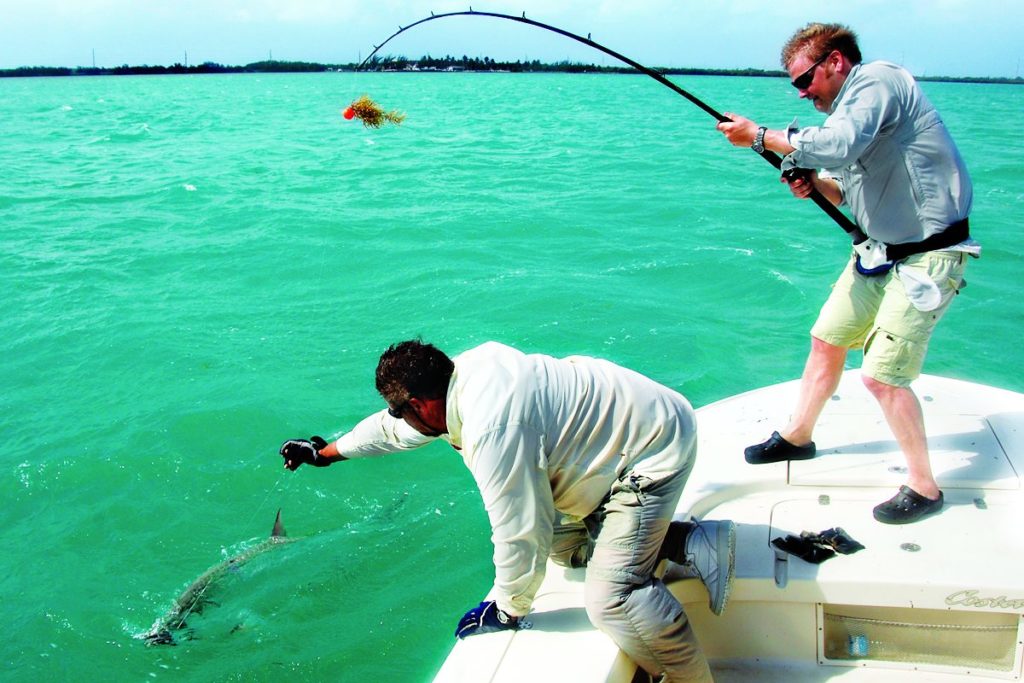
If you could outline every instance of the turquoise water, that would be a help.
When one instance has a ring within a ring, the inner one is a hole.
[[[310,74],[0,80],[0,353],[3,357],[0,479],[3,561],[1,679],[63,681],[86,673],[103,680],[223,681],[240,680],[428,681],[448,652],[457,618],[487,592],[492,576],[487,524],[478,495],[459,458],[444,447],[318,470],[282,471],[276,450],[282,439],[318,433],[333,437],[381,404],[372,387],[376,358],[390,342],[419,335],[454,353],[489,339],[555,355],[579,353],[608,357],[678,389],[700,406],[728,395],[799,376],[813,318],[844,258],[847,238],[815,206],[792,199],[763,159],[725,144],[708,115],[642,75]],[[1004,132],[1024,108],[1024,87],[925,83],[961,146],[977,188],[972,226],[986,253],[968,266],[968,286],[935,335],[926,371],[1024,391],[1021,207],[1024,203],[1024,142]],[[202,571],[268,536],[278,506],[294,542],[259,556],[215,587],[215,605],[190,621],[195,638],[177,647],[146,648],[138,639]],[[768,125],[821,120],[781,79],[693,77],[678,82],[717,108],[745,113]],[[409,116],[403,126],[369,130],[341,118],[340,109],[363,93]]]

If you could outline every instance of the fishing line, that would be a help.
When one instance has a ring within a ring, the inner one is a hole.
[[[682,96],[720,122],[727,122],[731,120],[695,96],[671,81],[663,75],[611,49],[592,40],[589,33],[584,37],[548,24],[527,18],[525,12],[520,16],[511,15],[503,13],[473,10],[471,6],[468,11],[459,11],[436,14],[432,12],[430,16],[403,27],[400,25],[398,30],[380,44],[374,45],[374,49],[355,69],[360,70],[386,45],[393,39],[416,26],[439,19],[457,16],[489,17],[512,21],[549,31],[576,41],[602,52],[626,64],[648,76]],[[859,244],[867,238],[857,225],[852,221],[818,191],[814,190],[809,196],[816,204]],[[773,151],[765,149],[760,155],[777,169],[781,168],[782,158]]]
[[[277,493],[282,492],[288,488],[293,477],[288,477],[288,473],[283,468],[273,486],[268,492],[264,498],[253,512],[247,524],[252,524],[256,517],[262,510],[271,496]],[[282,481],[285,481],[285,487],[281,487]]]
[[[286,477],[289,473],[282,468],[279,472],[277,478],[262,500],[252,513],[244,525],[251,525],[266,505],[271,496],[287,489],[291,483],[293,477]],[[266,456],[262,455],[254,455],[251,459],[243,463],[247,469],[250,464],[254,465],[265,460]],[[284,482],[284,486],[282,488],[282,482]]]

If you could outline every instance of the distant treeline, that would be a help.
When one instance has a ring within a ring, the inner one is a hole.
[[[294,73],[299,72],[356,71],[359,65],[355,63],[339,64],[266,60],[239,66],[228,66],[210,62],[194,65],[149,66],[87,67],[19,67],[14,69],[0,70],[0,77],[79,76],[238,73]],[[453,71],[531,73],[557,72],[566,73],[637,73],[632,67],[595,65],[565,60],[553,63],[544,63],[538,60],[526,61],[497,61],[487,57],[455,57],[448,55],[438,58],[426,55],[416,60],[401,56],[374,57],[363,69],[368,71],[413,73],[420,72],[449,72]],[[706,75],[772,77],[789,77],[782,70],[655,67],[652,70],[671,75]],[[948,82],[1023,84],[1023,78],[919,76],[918,80]]]
[[[170,66],[150,65],[133,66],[125,65],[110,68],[102,67],[47,67],[37,66],[0,70],[0,77],[74,76],[140,75],[233,73],[258,72],[316,72],[345,69],[316,63],[276,61],[267,61],[250,63],[244,66],[227,66],[211,62],[188,66],[178,63]]]
[[[552,63],[545,63],[538,60],[520,61],[497,61],[487,57],[454,57],[449,55],[437,58],[427,55],[416,59],[410,59],[403,56],[390,56],[373,59],[364,69],[375,71],[461,71],[531,73],[555,72],[566,73],[637,73],[634,68],[622,65],[602,66],[565,60]],[[706,75],[769,76],[785,76],[784,72],[749,68],[745,69],[717,69],[653,67],[653,70],[666,74]]]

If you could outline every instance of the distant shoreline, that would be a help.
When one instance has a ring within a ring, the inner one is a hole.
[[[148,65],[107,67],[59,67],[25,66],[9,69],[0,69],[0,78],[90,76],[215,74],[234,73],[283,73],[354,72],[358,71],[408,73],[455,72],[544,73],[640,73],[629,66],[605,66],[565,61],[553,63],[543,63],[538,60],[528,61],[500,62],[487,58],[450,57],[436,58],[425,56],[416,61],[401,57],[374,58],[364,69],[358,69],[359,64],[331,64],[268,60],[255,62],[242,66],[228,66],[210,62],[194,65],[152,66]],[[673,67],[652,67],[655,71],[667,75],[703,76],[789,77],[784,71],[748,68],[742,69],[724,69]],[[1024,77],[988,77],[914,76],[918,81],[1024,85]]]

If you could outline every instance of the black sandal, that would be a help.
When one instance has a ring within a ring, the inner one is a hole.
[[[776,430],[767,441],[746,448],[744,452],[745,460],[750,464],[764,464],[792,460],[805,460],[813,458],[817,452],[814,442],[804,446],[797,446],[784,439]]]
[[[940,490],[938,500],[931,500],[904,485],[900,487],[899,492],[891,499],[875,507],[873,513],[877,521],[888,524],[902,524],[913,523],[938,512],[942,509],[944,502],[944,496]]]

